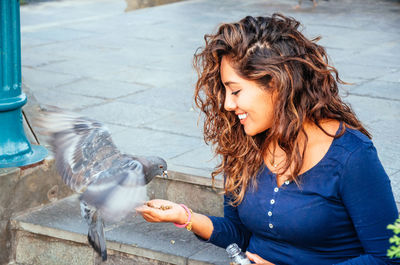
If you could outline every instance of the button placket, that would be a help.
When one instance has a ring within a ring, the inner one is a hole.
[[[268,226],[271,231],[274,227],[274,225],[272,221],[273,211],[274,208],[276,203],[276,199],[278,195],[279,189],[278,187],[274,187],[272,195],[272,197],[269,202],[269,209],[267,213],[268,217]]]

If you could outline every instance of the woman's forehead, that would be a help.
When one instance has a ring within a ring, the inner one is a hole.
[[[232,63],[229,57],[224,56],[221,61],[220,70],[221,79],[224,84],[225,84],[228,82],[232,82],[236,83],[241,81],[241,79],[232,66]]]

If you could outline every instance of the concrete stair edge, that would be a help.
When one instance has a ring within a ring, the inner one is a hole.
[[[134,221],[127,226],[124,223],[110,228],[106,226],[107,249],[115,256],[126,254],[159,262],[165,262],[160,264],[204,265],[209,264],[229,264],[225,250],[199,240],[191,233],[183,229],[177,229],[171,224],[152,224],[145,222],[143,219]],[[18,233],[30,234],[31,237],[45,236],[49,238],[44,240],[57,239],[61,242],[68,241],[86,246],[87,251],[93,252],[87,242],[86,232],[87,226],[83,228],[78,208],[74,207],[72,215],[76,225],[70,226],[64,229],[54,222],[50,221],[48,225],[40,224],[41,218],[46,219],[52,211],[58,218],[59,214],[57,207],[66,212],[66,220],[71,222],[69,210],[63,208],[66,203],[72,203],[77,205],[77,195],[72,195],[35,211],[21,214],[11,219],[11,226],[14,236],[13,251],[14,259],[11,264],[26,264],[24,263],[18,263],[17,255],[19,240]],[[122,238],[121,241],[116,240],[117,230],[126,235],[128,231],[130,238],[138,238],[136,243],[127,243],[126,238]],[[155,237],[153,230],[164,231]],[[76,230],[71,232],[71,228]],[[176,242],[170,238],[175,238]],[[173,253],[175,249],[178,253]],[[36,265],[41,263],[31,263]],[[161,240],[165,243],[160,244]],[[60,220],[64,218],[60,216]],[[145,237],[149,233],[149,237]],[[63,221],[60,222],[62,226]]]
[[[29,233],[70,241],[81,244],[84,244],[89,246],[87,240],[87,236],[83,234],[77,233],[55,228],[52,228],[40,225],[33,224],[28,222],[21,221],[15,220],[11,220],[11,225],[12,229],[17,230],[22,230]],[[137,245],[130,245],[107,240],[107,251],[112,250],[116,251],[144,257],[154,259],[165,262],[169,262],[173,261],[178,264],[185,264],[185,258],[165,253],[163,253],[143,248]]]

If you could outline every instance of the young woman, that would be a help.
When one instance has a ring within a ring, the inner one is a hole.
[[[339,79],[337,70],[328,64],[327,52],[313,40],[306,39],[299,30],[299,21],[275,13],[272,17],[247,17],[236,23],[221,25],[216,34],[205,36],[206,45],[195,57],[195,64],[199,73],[195,94],[195,102],[205,114],[204,135],[207,142],[215,145],[216,152],[223,159],[212,175],[223,174],[225,181],[224,217],[207,216],[190,212],[186,206],[163,200],[154,200],[147,203],[151,206],[168,205],[170,209],[162,210],[146,206],[137,209],[148,222],[172,222],[190,229],[199,237],[221,247],[225,247],[236,242],[254,262],[266,264],[388,264],[400,262],[386,257],[391,232],[386,229],[387,225],[394,222],[398,215],[389,180],[380,162],[370,136],[349,106],[339,98],[338,83],[344,83]]]

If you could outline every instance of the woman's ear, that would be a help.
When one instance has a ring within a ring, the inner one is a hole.
[[[268,86],[269,91],[271,91],[270,94],[271,92],[272,102],[274,102],[275,103],[278,96],[279,92],[278,86],[275,78],[272,78],[269,83]]]
[[[275,78],[271,76],[270,75],[270,79],[268,83],[268,88],[272,90],[270,91],[276,91],[277,87],[277,82]]]

